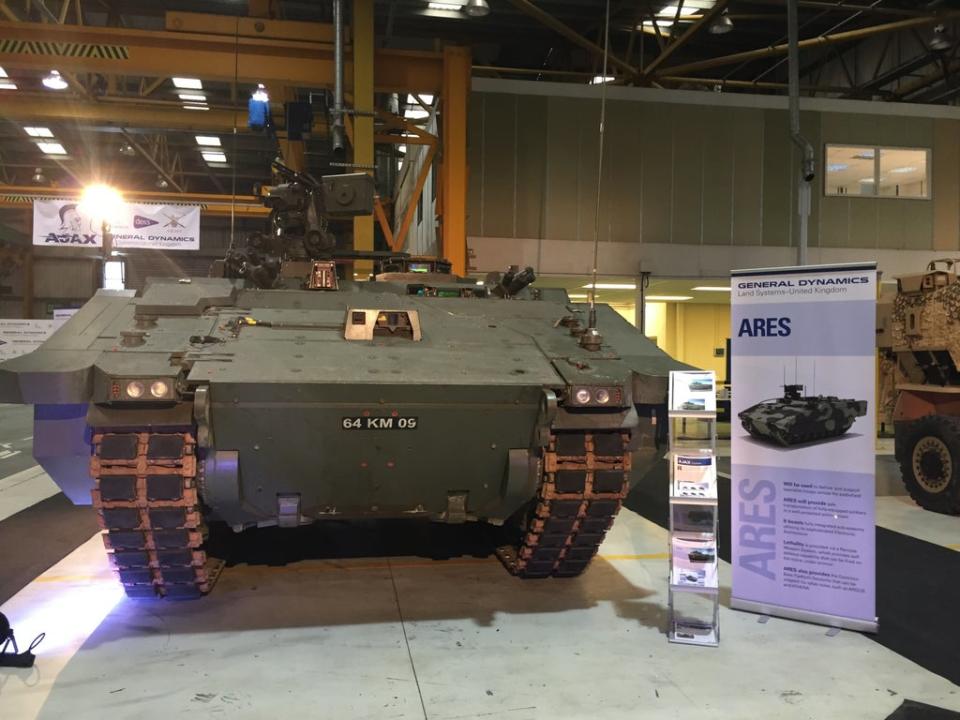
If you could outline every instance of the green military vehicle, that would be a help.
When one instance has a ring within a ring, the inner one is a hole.
[[[214,266],[216,277],[153,279],[142,292],[101,290],[38,350],[0,365],[0,401],[35,405],[35,457],[64,492],[76,504],[93,504],[102,524],[105,546],[129,596],[189,598],[208,592],[222,565],[205,553],[208,523],[220,520],[238,531],[272,525],[290,528],[334,518],[417,518],[446,523],[482,522],[511,527],[515,543],[498,551],[508,570],[521,577],[576,576],[587,567],[628,492],[632,468],[655,459],[657,416],[666,405],[668,370],[681,367],[607,306],[597,305],[599,332],[586,326],[586,305],[571,303],[563,289],[535,289],[529,268],[479,282],[453,276],[443,261],[373,253],[377,274],[368,281],[353,281],[349,255],[330,248],[328,219],[371,212],[373,182],[363,174],[326,177],[317,184],[299,176],[263,192],[274,213],[269,234],[255,237]],[[288,221],[285,211],[310,222]]]

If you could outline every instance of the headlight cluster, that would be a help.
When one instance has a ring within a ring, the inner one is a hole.
[[[623,395],[621,387],[574,387],[570,393],[571,405],[587,407],[619,407],[623,405]]]
[[[138,379],[134,380],[114,380],[111,385],[111,400],[161,400],[174,399],[173,386],[171,380],[161,379]]]

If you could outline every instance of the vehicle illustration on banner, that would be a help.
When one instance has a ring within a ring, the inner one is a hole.
[[[799,384],[784,385],[783,397],[762,401],[740,412],[738,416],[744,429],[754,438],[786,447],[819,442],[840,436],[848,432],[858,417],[866,416],[868,402],[864,400],[842,399],[836,396],[814,395],[804,395],[805,387]]]

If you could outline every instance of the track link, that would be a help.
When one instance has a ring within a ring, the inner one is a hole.
[[[196,443],[189,431],[113,432],[93,429],[91,474],[95,481],[92,497],[110,559],[129,597],[140,598],[164,597],[182,599],[195,598],[210,591],[223,565],[222,561],[207,558],[203,545],[206,534],[198,497]]]
[[[527,517],[520,546],[506,546],[498,549],[498,556],[510,572],[524,578],[573,577],[583,572],[596,553],[628,492],[631,457],[628,450],[629,434],[617,431],[589,433],[579,432],[559,432],[551,436],[548,447],[543,451],[540,483],[534,505]]]

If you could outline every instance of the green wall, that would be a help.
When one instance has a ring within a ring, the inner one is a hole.
[[[799,154],[790,143],[786,110],[613,99],[607,103],[606,146],[600,216],[600,241],[726,245],[791,246],[798,235],[795,183]],[[533,238],[556,240],[592,240],[595,222],[599,101],[589,98],[474,91],[470,99],[468,232],[471,236]],[[818,173],[822,173],[824,143],[931,147],[932,200],[823,197],[822,175],[814,182],[809,232],[810,246],[923,250],[960,248],[960,120],[826,111],[804,111],[801,119],[802,131],[816,148]]]

